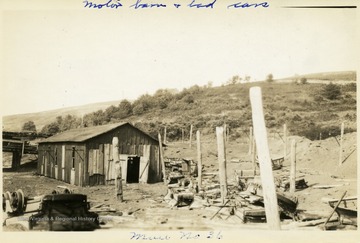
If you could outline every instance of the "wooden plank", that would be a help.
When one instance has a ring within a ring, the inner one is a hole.
[[[115,180],[115,196],[118,201],[122,202],[123,200],[123,195],[122,180],[122,176],[121,171],[122,169],[120,165],[119,150],[119,141],[118,137],[113,137],[112,141],[113,149],[113,156],[115,164],[115,169],[114,167],[116,177]]]
[[[104,173],[104,144],[100,144],[99,147],[99,154],[98,169],[98,173],[103,175]]]
[[[98,173],[97,169],[98,159],[98,149],[93,149],[93,174],[97,174]]]
[[[65,145],[62,145],[61,163],[61,175],[62,181],[65,181],[65,159],[66,155],[65,150]]]
[[[256,145],[258,152],[261,179],[263,191],[264,200],[267,222],[270,230],[280,230],[280,220],[276,192],[272,169],[272,164],[269,149],[266,129],[263,110],[261,87],[251,87],[250,90],[250,97],[252,112],[252,118]]]
[[[223,204],[225,203],[225,199],[227,195],[227,183],[226,164],[226,152],[224,136],[224,128],[222,127],[216,127],[217,146],[218,152],[219,173],[220,186],[221,192],[221,199]]]
[[[145,155],[140,158],[140,171],[139,182],[147,183],[148,181],[149,168],[150,160],[150,145],[144,145],[143,148],[143,155]]]
[[[89,163],[88,170],[89,176],[92,176],[93,174],[93,149],[90,149],[89,152],[88,165]]]
[[[73,168],[71,169],[70,178],[70,183],[71,185],[75,185],[75,168]]]
[[[163,156],[163,152],[162,143],[161,135],[159,132],[158,134],[159,148],[160,162],[162,170],[164,184],[167,184],[166,177],[166,170]]]
[[[109,144],[104,144],[104,169],[105,183],[108,179],[108,173],[109,157]]]
[[[200,191],[202,187],[202,157],[201,140],[201,135],[199,129],[196,133],[197,145],[197,160],[198,178],[198,187]]]
[[[334,207],[331,213],[328,217],[326,221],[324,223],[324,227],[326,230],[326,225],[329,221],[332,216],[336,210],[337,208],[340,204],[342,200],[345,196],[347,192],[348,191],[345,191],[338,202],[337,203]]]
[[[127,167],[128,155],[126,154],[121,154],[119,155],[120,157],[120,164],[122,172],[122,179],[125,184],[127,181]]]

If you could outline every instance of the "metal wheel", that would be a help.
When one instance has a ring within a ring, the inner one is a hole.
[[[5,194],[5,199],[10,201],[11,197],[11,193],[8,191],[7,191],[3,194]]]
[[[23,213],[25,206],[24,200],[25,201],[24,195],[21,189],[20,189],[11,194],[10,204],[13,211],[13,212],[18,213]]]

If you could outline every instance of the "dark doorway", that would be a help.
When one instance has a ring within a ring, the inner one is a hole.
[[[129,183],[138,183],[139,181],[139,177],[140,161],[140,157],[136,156],[132,156],[134,157],[128,157],[127,168],[127,178],[126,182]]]

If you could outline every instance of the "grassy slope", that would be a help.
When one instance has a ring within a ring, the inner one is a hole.
[[[61,116],[69,114],[74,115],[80,117],[81,115],[96,111],[100,109],[105,109],[112,105],[118,105],[121,101],[112,101],[108,102],[104,102],[73,107],[69,107],[47,111],[32,113],[14,115],[4,116],[3,119],[3,130],[8,131],[20,131],[23,124],[28,121],[34,121],[38,131],[40,131],[43,126],[50,123],[54,121],[57,116]]]
[[[337,81],[355,81],[356,79],[356,72],[352,71],[344,71],[340,72],[329,72],[317,73],[302,75],[297,76],[299,77],[290,77],[285,79],[293,79],[297,78],[299,79],[303,77],[307,78],[308,79],[320,80]]]
[[[292,134],[299,135],[299,131],[312,125],[327,126],[331,125],[338,126],[342,121],[346,121],[346,126],[356,130],[356,92],[344,91],[343,94],[349,96],[339,101],[325,101],[315,102],[314,97],[322,88],[323,84],[314,84],[298,85],[291,83],[269,83],[259,82],[248,84],[239,84],[208,88],[201,88],[199,92],[193,94],[194,102],[189,104],[181,100],[170,103],[166,109],[153,109],[143,115],[128,117],[126,121],[145,123],[144,129],[156,134],[165,124],[171,134],[171,129],[186,127],[193,123],[195,129],[202,129],[205,133],[212,133],[214,128],[226,122],[232,130],[232,134],[241,133],[251,125],[251,108],[249,98],[249,87],[254,86],[262,87],[266,124],[270,130],[280,131],[283,124],[287,124]],[[120,103],[116,101],[111,103],[102,103],[45,112],[10,116],[4,117],[3,122],[4,130],[19,131],[23,123],[29,120],[33,120],[38,128],[54,120],[56,116],[70,114],[76,115],[83,114],[100,109],[104,109],[110,105]]]

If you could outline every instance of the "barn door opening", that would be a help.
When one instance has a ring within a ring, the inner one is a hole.
[[[139,181],[139,177],[140,161],[140,157],[136,156],[129,156],[127,162],[127,173],[126,182],[129,183],[138,183]]]

